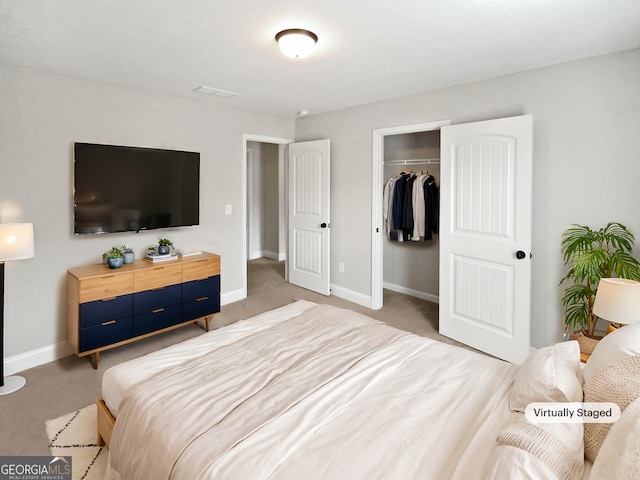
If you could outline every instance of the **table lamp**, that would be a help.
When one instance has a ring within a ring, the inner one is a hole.
[[[593,309],[594,314],[603,319],[612,322],[624,324],[634,323],[640,321],[640,282],[632,280],[617,278],[602,278],[599,283]]]
[[[0,361],[0,396],[12,393],[23,387],[26,383],[26,378],[19,376],[4,377],[4,340],[3,336],[4,328],[4,275],[5,269],[4,261],[13,260],[25,259],[34,257],[34,246],[33,225],[30,223],[15,223],[11,224],[0,224]]]

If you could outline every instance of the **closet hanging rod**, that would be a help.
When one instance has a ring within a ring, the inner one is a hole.
[[[434,158],[432,159],[423,159],[389,160],[384,162],[385,165],[429,165],[440,164],[440,158]]]

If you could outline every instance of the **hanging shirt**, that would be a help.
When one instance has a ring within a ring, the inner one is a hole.
[[[415,173],[411,172],[407,178],[403,202],[403,207],[402,224],[403,236],[405,240],[410,240],[413,234],[414,222],[413,199],[413,190],[415,181],[417,177]]]
[[[414,227],[412,237],[412,241],[418,241],[424,239],[425,231],[425,210],[424,187],[424,181],[429,174],[421,173],[417,177],[413,185],[413,197],[412,199],[413,205]]]
[[[425,232],[424,239],[428,240],[432,239],[432,233],[439,234],[439,190],[434,177],[430,175],[424,180],[425,219]]]

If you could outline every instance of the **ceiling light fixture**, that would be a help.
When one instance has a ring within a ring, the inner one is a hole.
[[[276,33],[275,40],[277,41],[282,52],[286,55],[293,58],[303,58],[310,54],[313,47],[318,41],[317,35],[310,31],[303,29],[287,29]]]

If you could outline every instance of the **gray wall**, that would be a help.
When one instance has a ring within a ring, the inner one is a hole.
[[[245,247],[242,243],[242,195],[243,133],[290,139],[305,140],[331,138],[332,224],[331,284],[353,294],[370,297],[371,255],[371,169],[372,129],[448,119],[452,124],[531,113],[534,118],[534,176],[532,345],[541,346],[558,340],[562,328],[559,281],[564,272],[559,247],[560,234],[570,223],[584,223],[596,227],[612,220],[623,222],[640,236],[640,217],[637,212],[636,182],[640,175],[640,114],[640,49],[627,52],[575,62],[315,116],[293,119],[230,108],[206,100],[194,101],[0,64],[0,222],[34,222],[36,241],[36,258],[6,263],[5,320],[5,357],[17,356],[58,344],[63,348],[66,337],[66,269],[100,261],[100,254],[113,245],[128,243],[141,255],[145,247],[165,235],[185,250],[207,250],[222,254],[222,293],[228,297],[242,291]],[[134,234],[74,237],[72,233],[72,150],[74,141],[96,142],[201,151],[201,226]],[[225,204],[233,205],[233,215],[224,215]],[[345,272],[338,273],[338,262],[345,263]]]
[[[247,175],[247,195],[248,199],[247,218],[248,242],[248,258],[269,257],[277,260],[282,249],[279,242],[279,226],[280,222],[279,201],[279,146],[274,144],[250,141],[247,145],[248,156]]]
[[[5,322],[5,356],[10,357],[64,342],[67,334],[66,305],[66,272],[68,268],[100,262],[102,253],[112,246],[127,243],[140,255],[161,237],[169,237],[180,249],[214,251],[222,256],[222,300],[242,293],[245,250],[241,240],[244,231],[242,209],[243,133],[275,137],[294,138],[294,119],[225,107],[206,98],[194,100],[157,94],[0,64],[0,221],[4,223],[17,222],[34,222],[36,258],[6,263]],[[72,187],[73,169],[73,145],[76,141],[190,150],[201,152],[201,224],[195,227],[157,230],[150,232],[77,237],[73,235]],[[226,204],[232,205],[232,215],[225,215]]]
[[[559,281],[564,273],[560,251],[560,235],[573,222],[599,227],[610,221],[621,221],[640,237],[640,216],[638,212],[637,182],[640,177],[640,134],[640,49],[564,64],[344,110],[297,119],[296,136],[298,141],[322,138],[331,138],[332,226],[331,283],[360,295],[371,295],[371,179],[372,129],[449,119],[453,124],[525,114],[533,115],[534,127],[532,310],[531,343],[538,347],[558,341],[563,327]],[[345,273],[338,273],[338,262],[345,262]]]

